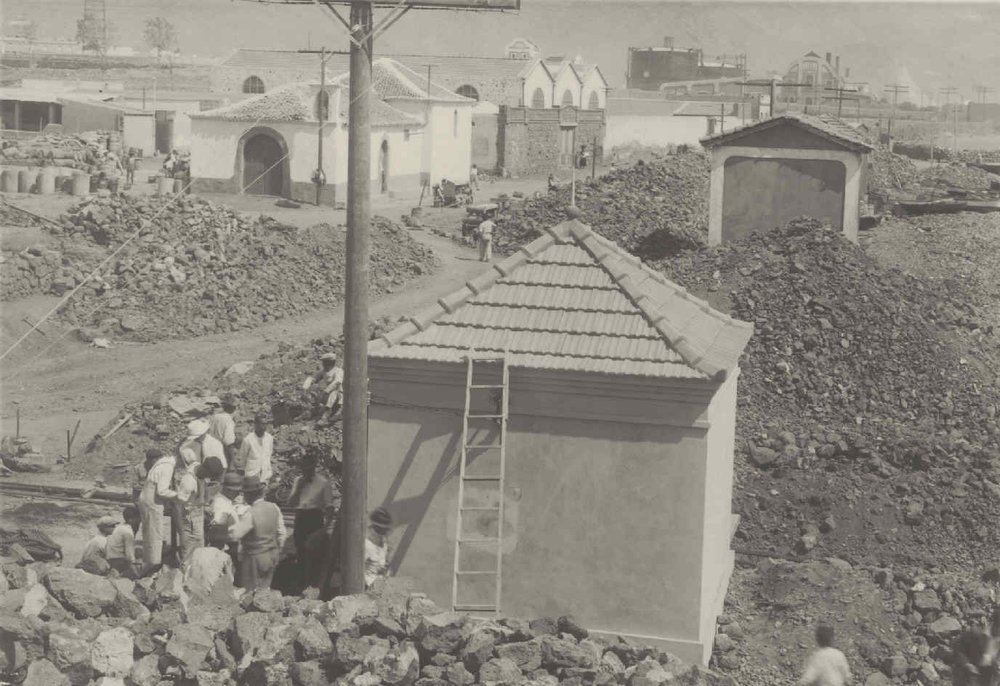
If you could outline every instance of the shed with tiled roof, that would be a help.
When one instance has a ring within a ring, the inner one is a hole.
[[[540,238],[369,344],[369,503],[386,505],[398,523],[392,563],[393,572],[416,579],[438,604],[452,605],[460,445],[495,445],[499,431],[495,419],[470,420],[468,435],[463,437],[468,354],[504,355],[509,377],[503,528],[501,613],[518,617],[569,614],[595,630],[653,641],[690,660],[707,661],[733,562],[730,540],[736,523],[731,504],[738,361],[752,333],[752,325],[718,312],[575,219],[546,230]],[[481,517],[463,516],[463,536],[497,534],[496,512],[483,512]],[[471,604],[494,589],[491,579],[484,586],[462,587],[458,605]],[[469,390],[473,412],[489,411],[496,399],[477,389]],[[495,468],[488,450],[469,449],[468,467]]]
[[[846,238],[856,243],[862,195],[866,184],[867,158],[872,146],[846,123],[830,115],[817,116],[790,113],[725,131],[701,140],[711,155],[709,241],[713,244],[740,238],[754,232],[770,230],[800,216],[811,216],[841,230]]]

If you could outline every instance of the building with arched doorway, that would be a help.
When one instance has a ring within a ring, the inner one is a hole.
[[[317,82],[300,82],[273,89],[225,107],[192,115],[191,173],[194,191],[268,195],[315,203],[316,199],[315,172],[318,168],[320,116],[324,119],[322,140],[324,184],[320,203],[331,204],[345,199],[347,172],[348,76],[334,76],[322,90]],[[470,164],[471,112],[476,103],[432,82],[429,94],[416,73],[385,57],[373,63],[373,81],[377,97],[372,99],[371,177],[373,193],[406,192],[419,193],[422,183],[438,183],[444,177],[461,183],[468,179]]]

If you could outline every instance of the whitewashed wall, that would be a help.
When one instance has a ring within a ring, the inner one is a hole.
[[[630,115],[608,114],[606,120],[606,128],[605,149],[610,149],[616,146],[636,143],[641,145],[660,146],[685,144],[698,145],[700,139],[708,134],[708,117],[681,117],[657,115]]]

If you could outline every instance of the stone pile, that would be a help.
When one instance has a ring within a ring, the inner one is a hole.
[[[699,151],[681,153],[615,170],[593,181],[578,178],[576,202],[580,212],[579,218],[607,238],[616,242],[643,259],[653,259],[703,245],[707,236],[708,198],[708,157]],[[565,186],[540,198],[529,199],[523,208],[500,219],[494,238],[496,249],[502,253],[509,253],[539,236],[541,231],[566,219],[571,190]]]
[[[894,142],[893,146],[895,153],[915,159],[965,163],[972,162],[1000,163],[1000,150],[956,150],[949,148],[933,147],[928,143],[905,142]]]
[[[919,171],[919,183],[924,186],[942,186],[968,190],[988,190],[994,182],[1000,182],[1000,177],[976,167],[972,167],[959,163],[952,163],[943,165],[938,165]]]
[[[916,184],[919,177],[917,168],[909,158],[890,152],[885,147],[877,146],[869,156],[869,191],[878,192],[886,192],[908,188]]]
[[[443,611],[422,594],[410,593],[398,580],[389,580],[375,593],[344,596],[325,603],[308,592],[304,597],[284,596],[270,589],[244,593],[222,578],[209,588],[187,586],[179,572],[166,567],[153,578],[136,581],[95,576],[81,570],[38,564],[23,566],[7,562],[0,577],[0,670],[30,686],[156,686],[164,681],[202,686],[256,685],[263,686],[456,686],[518,684],[537,686],[617,684],[655,686],[669,682],[699,686],[733,684],[730,678],[684,663],[668,653],[620,639],[595,638],[570,617],[475,622],[465,615]]]
[[[957,554],[968,562],[1000,542],[996,527],[985,525],[1000,513],[1000,451],[997,413],[1000,401],[992,376],[968,361],[953,345],[957,337],[986,331],[982,316],[969,304],[963,293],[883,268],[836,233],[808,220],[705,251],[691,252],[657,265],[670,277],[741,319],[754,322],[756,329],[743,360],[737,423],[738,450],[748,463],[777,474],[826,470],[837,483],[809,486],[818,490],[816,507],[802,503],[817,519],[789,520],[786,510],[768,505],[767,478],[747,476],[755,488],[744,484],[738,499],[745,510],[743,536],[761,545],[787,550],[794,541],[802,553],[814,548],[824,529],[822,517],[839,507],[885,495],[883,479],[894,478],[901,523],[924,527],[915,539],[888,536],[874,549],[844,540],[855,560],[878,554]]]
[[[324,224],[299,230],[262,216],[254,220],[235,211],[192,196],[172,199],[111,196],[87,200],[64,217],[62,234],[72,242],[117,248],[133,237],[99,275],[88,283],[60,314],[72,324],[122,339],[149,341],[239,330],[321,307],[332,307],[343,298],[344,229]],[[432,251],[412,240],[404,230],[382,217],[372,220],[371,290],[377,294],[391,292],[412,278],[430,271],[436,266]],[[70,289],[79,282],[65,282]]]
[[[93,173],[99,170],[104,163],[109,149],[116,147],[120,148],[120,136],[104,131],[95,131],[76,135],[54,134],[45,134],[29,139],[5,141],[0,152],[0,165],[37,166],[54,166],[71,168]]]

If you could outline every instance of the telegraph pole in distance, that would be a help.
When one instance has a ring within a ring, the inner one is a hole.
[[[958,94],[958,89],[950,86],[949,87],[941,88],[940,91],[945,97],[945,103],[943,111],[945,119],[944,120],[944,125],[947,126],[948,117],[950,108],[950,97],[954,94]],[[957,136],[954,143],[957,150]],[[953,134],[955,133],[953,128]]]
[[[845,98],[844,95],[846,93],[858,93],[858,89],[852,89],[840,87],[835,88],[825,88],[826,91],[833,91],[837,93],[836,99],[838,103],[837,117],[842,119],[842,105]],[[858,98],[846,98],[849,99],[860,100],[859,96]]]
[[[884,90],[893,94],[892,112],[888,124],[888,129],[889,151],[891,152],[893,148],[892,127],[896,113],[896,109],[898,101],[898,97],[899,93],[905,93],[908,91],[908,87],[898,84],[891,84],[884,87]]]
[[[329,117],[329,97],[324,99],[322,95],[317,95],[317,117],[319,121],[318,130],[317,168],[313,180],[316,185],[316,206],[320,207],[322,188],[325,183],[325,173],[323,169],[323,153],[324,143],[323,138],[326,121]],[[309,49],[297,51],[301,53],[312,54],[320,54],[320,93],[325,93],[325,83],[327,61],[335,55],[344,55],[350,53],[342,51],[327,51],[324,46],[318,51]],[[333,202],[336,202],[336,188],[334,185],[334,193]]]

